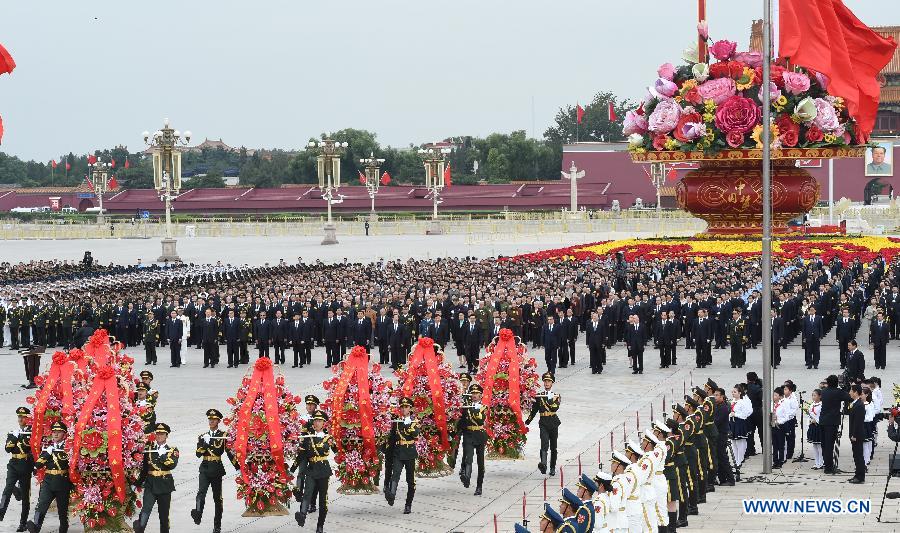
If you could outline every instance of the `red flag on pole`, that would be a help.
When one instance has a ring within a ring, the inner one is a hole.
[[[89,188],[92,192],[94,191],[94,187],[92,182],[91,181],[88,176],[85,176],[85,180]]]
[[[67,161],[66,160],[65,166],[65,170],[67,171],[71,170],[71,164]]]
[[[451,164],[450,166],[449,162],[445,168],[443,177],[444,177],[445,186],[449,188],[452,184],[451,173]]]
[[[88,155],[87,157],[87,161],[89,165],[92,165],[96,163],[97,161],[97,157],[93,155]]]
[[[126,156],[124,167],[126,169],[130,168],[130,162],[128,158]]]
[[[115,176],[113,176],[108,183],[108,188],[111,190],[118,188],[118,183]]]
[[[56,160],[51,160],[51,166],[53,169],[57,168],[57,164]]]
[[[391,178],[390,174],[386,171],[385,171],[382,176],[380,181],[382,186],[383,185],[387,186],[386,185],[390,184],[391,180]]]
[[[585,111],[580,104],[577,104],[576,108],[576,112],[577,124],[582,124]]]
[[[613,102],[611,101],[609,102],[608,103],[608,120],[611,122],[615,122],[619,119],[618,118],[615,112]]]
[[[779,34],[780,56],[787,58],[793,63],[820,72],[828,77],[828,89],[831,94],[845,98],[849,114],[857,121],[857,143],[865,143],[874,126],[880,93],[880,87],[876,77],[884,66],[891,60],[897,45],[892,38],[883,37],[864,24],[841,2],[833,0],[781,0],[779,4],[780,29]]]
[[[115,168],[116,166],[116,162],[114,158],[111,158],[110,167],[111,168]]]
[[[358,171],[359,179],[358,177],[360,185],[365,185],[366,183],[366,179],[364,175],[361,171]]]
[[[6,73],[10,73],[16,68],[16,64],[12,57],[6,49],[0,43],[0,74]]]

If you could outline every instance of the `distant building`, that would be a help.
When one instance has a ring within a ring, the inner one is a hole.
[[[893,57],[886,67],[881,71],[879,80],[882,84],[878,114],[872,136],[895,136],[900,135],[900,49],[894,51]],[[877,32],[887,37],[893,37],[895,41],[900,42],[900,26],[873,27]]]

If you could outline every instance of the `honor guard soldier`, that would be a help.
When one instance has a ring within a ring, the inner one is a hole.
[[[139,415],[144,424],[144,431],[147,444],[151,441],[151,436],[155,432],[156,426],[155,404],[148,395],[149,387],[143,382],[139,382],[136,387],[136,395],[135,402],[138,409]]]
[[[33,520],[26,523],[26,530],[30,533],[35,533],[40,531],[51,502],[56,501],[60,524],[60,533],[68,533],[68,509],[72,485],[69,478],[69,457],[65,447],[67,428],[64,423],[57,421],[51,427],[51,444],[42,450],[41,454],[34,465],[35,469],[44,469],[44,478],[40,485],[38,500]]]
[[[557,460],[557,441],[560,422],[557,414],[562,398],[551,390],[555,381],[553,373],[547,372],[542,375],[544,390],[542,394],[537,395],[530,414],[525,423],[526,425],[530,424],[534,417],[540,414],[539,426],[541,447],[538,468],[543,475],[547,470],[547,453],[549,447],[550,457],[549,467],[551,476],[555,476],[555,468]]]
[[[693,398],[699,403],[698,412],[702,415],[703,427],[703,433],[707,441],[707,447],[708,453],[707,460],[708,474],[706,480],[706,488],[707,492],[715,492],[715,485],[716,473],[718,469],[717,450],[719,435],[713,419],[715,408],[714,399],[712,393],[708,391],[710,387],[710,382],[715,386],[715,382],[708,381],[703,388],[695,387],[693,391]]]
[[[462,437],[458,430],[458,427],[452,427],[449,437],[450,444],[450,449],[447,455],[447,463],[451,468],[455,468],[455,466]],[[467,372],[462,372],[457,376],[460,382],[463,399],[463,403],[466,403],[469,397],[468,389],[472,381],[471,375]]]
[[[327,514],[327,498],[329,481],[332,471],[329,460],[329,455],[334,448],[333,438],[324,431],[327,416],[322,410],[317,410],[312,417],[314,433],[304,438],[302,446],[309,462],[307,469],[303,503],[300,511],[295,513],[295,519],[300,527],[304,526],[314,492],[318,491],[318,516],[316,533],[324,533],[324,524]]]
[[[410,514],[415,491],[415,464],[417,457],[416,443],[420,430],[420,426],[416,417],[410,414],[414,403],[410,398],[405,397],[400,400],[400,418],[394,421],[396,429],[392,452],[393,459],[392,474],[388,491],[385,492],[385,497],[389,505],[393,506],[395,499],[402,470],[406,470],[407,493],[404,514]]]
[[[302,447],[296,458],[295,468],[298,472],[297,478],[293,492],[297,502],[303,502],[306,473],[308,466],[308,458],[305,451]],[[299,417],[304,424],[302,435],[311,435],[315,433],[313,425],[313,417],[318,409],[320,401],[315,395],[310,394],[305,396],[306,413]],[[316,506],[315,501],[318,494],[314,492],[308,512],[311,513],[316,511]],[[389,480],[385,479],[386,487]]]
[[[136,485],[144,488],[142,506],[138,520],[133,523],[134,533],[144,533],[154,506],[158,503],[158,513],[160,524],[160,533],[169,533],[169,515],[171,500],[171,495],[175,490],[174,480],[171,472],[177,465],[180,453],[176,447],[167,445],[167,439],[171,430],[167,424],[157,422],[155,433],[155,444],[144,455],[144,461],[141,473]]]
[[[8,433],[5,446],[6,452],[10,454],[7,470],[6,483],[0,501],[0,521],[2,521],[5,515],[12,496],[21,501],[22,505],[20,520],[17,532],[24,532],[26,528],[26,522],[28,513],[30,509],[30,483],[34,465],[30,443],[31,433],[31,428],[28,423],[31,410],[25,407],[20,407],[15,410],[18,417],[18,427],[12,431]]]
[[[252,345],[254,341],[253,336],[253,322],[252,318],[248,317],[246,309],[240,309],[240,331],[239,344],[240,364],[249,364],[249,355],[248,346]]]
[[[741,316],[741,312],[739,308],[732,311],[733,318],[728,322],[726,338],[730,345],[731,349],[731,355],[730,360],[732,368],[742,368],[746,360],[746,346],[748,339],[748,329],[745,321]]]
[[[689,411],[689,416],[687,420],[692,422],[694,433],[693,442],[697,451],[698,463],[698,473],[699,479],[692,480],[698,489],[699,499],[699,503],[706,503],[707,484],[711,465],[710,453],[707,439],[704,430],[704,417],[699,403],[691,396],[684,395],[685,405]]]
[[[146,318],[143,322],[143,339],[145,351],[145,365],[156,365],[157,361],[156,349],[159,339],[159,327],[154,314],[148,311]]]
[[[148,397],[155,407],[158,401],[159,394],[158,390],[152,388],[152,382],[154,379],[154,375],[149,370],[145,370],[140,372],[139,376],[140,376],[142,382],[147,386],[148,392]]]
[[[225,448],[226,433],[218,428],[222,417],[221,412],[215,409],[209,409],[206,413],[210,430],[198,436],[196,452],[197,457],[202,459],[199,469],[199,487],[197,495],[195,508],[191,510],[191,516],[195,524],[201,524],[207,490],[211,485],[214,502],[214,509],[213,533],[220,533],[223,510],[222,489],[222,480],[225,474],[222,456],[226,454],[233,466],[235,462],[230,450]]]
[[[487,436],[484,426],[487,413],[487,407],[481,404],[483,389],[479,384],[472,384],[469,388],[471,404],[463,406],[462,415],[459,420],[457,432],[461,432],[463,443],[463,453],[460,478],[465,488],[469,488],[472,472],[473,454],[477,454],[478,470],[476,490],[474,495],[481,495],[485,468],[484,457]]]

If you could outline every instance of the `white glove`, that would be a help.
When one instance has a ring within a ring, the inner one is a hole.
[[[162,454],[167,453],[168,449],[166,445],[165,444],[160,446],[156,449],[156,453],[158,454]]]
[[[17,428],[10,432],[10,433],[13,437],[18,438],[20,434],[20,430]]]
[[[202,440],[207,444],[211,443],[210,442],[210,435],[207,433],[202,436]]]
[[[408,416],[404,418],[403,421],[406,424],[411,424],[412,422],[412,421],[411,417]]]
[[[483,406],[482,405],[480,402],[477,402],[473,404],[473,406],[474,408],[479,409]]]
[[[554,391],[547,391],[546,394],[546,396],[548,400],[552,400],[555,396],[556,395],[552,392]]]
[[[320,432],[315,433],[315,436],[319,438],[324,438],[325,434],[325,433],[320,431]]]

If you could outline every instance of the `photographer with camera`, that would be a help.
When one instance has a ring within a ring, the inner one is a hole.
[[[893,407],[890,411],[888,422],[887,434],[889,439],[896,442],[900,442],[900,430],[898,430],[896,419],[900,414],[900,407]]]

